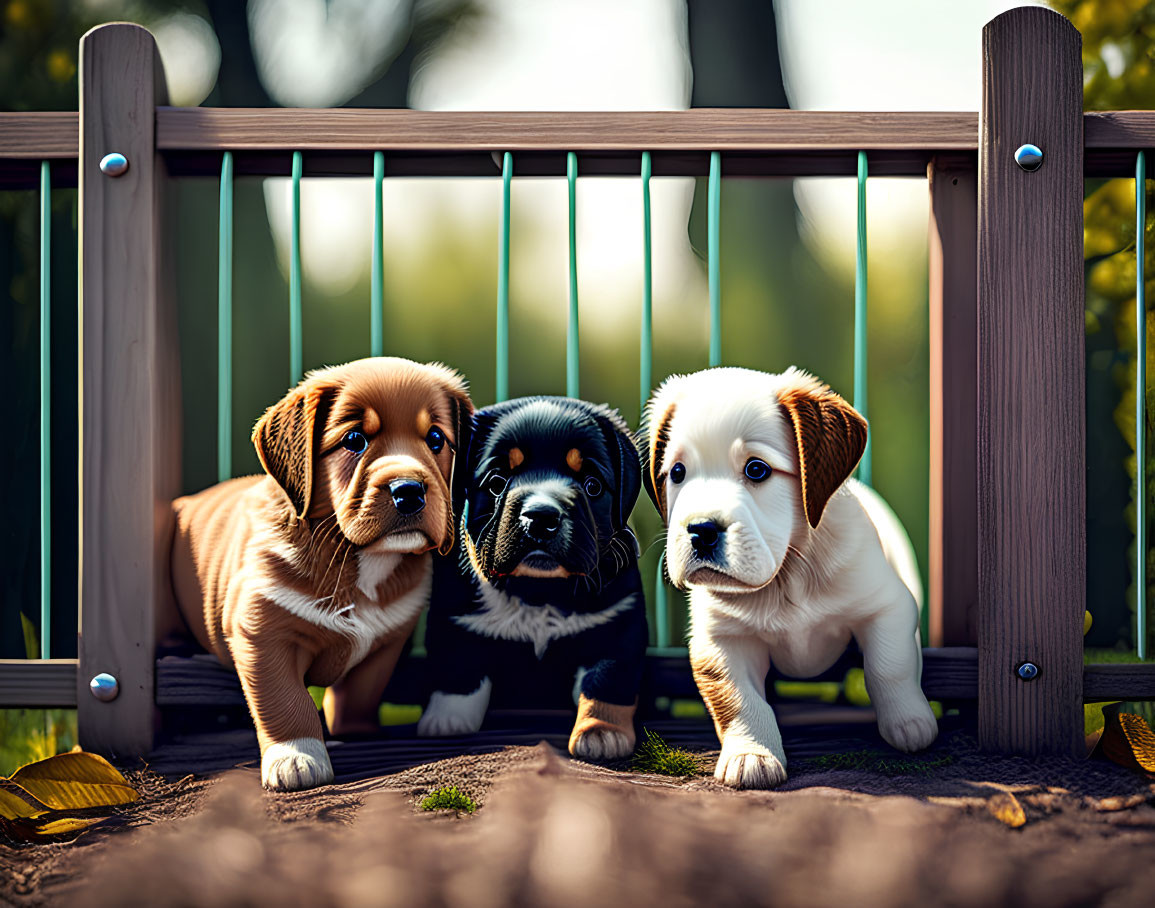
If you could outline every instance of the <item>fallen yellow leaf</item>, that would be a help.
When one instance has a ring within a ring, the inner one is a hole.
[[[1107,717],[1103,736],[1100,740],[1100,746],[1103,752],[1110,760],[1124,766],[1144,772],[1150,775],[1155,775],[1155,733],[1141,716],[1129,713],[1118,713]]]
[[[33,831],[36,836],[53,836],[70,834],[82,831],[94,825],[107,821],[108,817],[98,818],[64,818],[55,820],[36,826]]]
[[[988,811],[1001,822],[1012,828],[1022,827],[1026,822],[1025,813],[1017,798],[1009,792],[999,792],[987,801]]]
[[[11,791],[0,787],[0,816],[8,820],[15,820],[23,818],[30,818],[43,815],[46,811],[43,809],[44,805],[38,807]]]
[[[60,754],[22,767],[9,779],[49,808],[63,810],[107,806],[132,802],[138,798],[137,793],[118,770],[101,757],[85,752]]]

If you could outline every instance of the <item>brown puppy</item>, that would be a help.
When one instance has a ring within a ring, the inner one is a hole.
[[[235,479],[175,501],[176,531],[173,549],[173,582],[180,611],[198,641],[239,675],[256,728],[262,756],[262,782],[268,789],[295,790],[328,783],[333,777],[320,722],[305,682],[330,687],[323,706],[332,733],[376,729],[376,709],[405,641],[429,598],[432,548],[448,553],[454,540],[451,486],[454,462],[473,409],[462,378],[444,366],[381,357],[316,371],[264,414],[254,428],[252,439],[267,475]]]

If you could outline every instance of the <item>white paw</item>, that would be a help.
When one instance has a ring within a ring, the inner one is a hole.
[[[492,688],[492,682],[485,677],[477,690],[470,694],[450,694],[439,691],[433,693],[428,706],[424,711],[417,725],[417,734],[422,737],[439,736],[456,736],[474,733],[480,729],[486,713]]]
[[[715,769],[715,778],[729,786],[740,789],[770,789],[782,784],[787,778],[785,755],[780,757],[763,750],[756,752],[729,752],[724,747]]]
[[[321,740],[314,738],[301,738],[290,741],[271,744],[263,753],[261,762],[262,784],[268,789],[280,791],[293,791],[307,789],[332,782],[334,777],[332,766],[324,744]]]
[[[938,733],[937,720],[925,700],[912,709],[891,713],[879,709],[878,724],[881,737],[897,750],[909,753],[923,750],[932,744]]]
[[[622,731],[604,727],[594,727],[577,734],[570,743],[570,750],[573,755],[584,760],[609,760],[620,759],[628,756],[634,751],[634,741]]]

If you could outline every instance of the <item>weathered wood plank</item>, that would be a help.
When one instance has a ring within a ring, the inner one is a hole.
[[[77,659],[52,659],[48,660],[0,660],[0,708],[24,708],[75,707],[77,702]]]
[[[1092,664],[1085,666],[1083,674],[1083,698],[1085,702],[1094,702],[1112,700],[1146,700],[1155,699],[1155,664],[1151,663],[1141,664]]]
[[[941,155],[928,166],[930,201],[929,256],[930,516],[928,610],[930,647],[977,645],[977,600],[978,596],[976,472],[977,268],[977,174],[969,164]]]
[[[81,362],[80,619],[77,699],[80,742],[87,750],[123,756],[148,753],[153,735],[154,661],[154,615],[171,593],[168,572],[169,502],[178,491],[180,446],[179,361],[173,301],[163,292],[161,193],[164,166],[155,149],[154,108],[166,99],[160,58],[152,36],[140,26],[120,23],[93,29],[82,38],[80,62],[80,274]],[[112,674],[119,681],[119,696],[109,703],[97,701],[88,691],[89,680],[100,671]],[[129,169],[120,177],[105,176],[98,168],[103,155],[116,151],[128,157]]]
[[[37,161],[47,159],[76,158],[78,154],[79,117],[77,111],[59,112],[0,112],[0,158],[33,159]]]
[[[1082,618],[1085,606],[1085,480],[1082,75],[1079,32],[1063,17],[1043,7],[1014,8],[991,21],[983,31],[983,96],[979,171],[978,383],[979,615],[979,732],[983,747],[1004,752],[1077,754],[1082,751]],[[1044,150],[1043,166],[1032,173],[1014,162],[1016,148],[1029,141]],[[1038,677],[1024,682],[1015,671],[1027,661],[1039,666]]]

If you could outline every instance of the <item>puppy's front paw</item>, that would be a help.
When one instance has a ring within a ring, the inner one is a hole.
[[[787,775],[784,755],[781,758],[765,750],[757,752],[729,752],[724,747],[715,769],[715,778],[727,785],[739,789],[768,789],[776,787],[786,781]]]
[[[487,709],[492,687],[490,680],[486,678],[481,683],[478,689],[470,694],[454,694],[437,691],[432,694],[429,704],[423,713],[417,725],[417,735],[422,736],[455,736],[475,733],[480,729]]]
[[[290,741],[271,744],[263,753],[261,763],[262,783],[265,788],[278,791],[293,791],[307,789],[332,782],[334,777],[332,766],[324,744],[321,740],[313,738],[301,738]]]
[[[582,760],[612,760],[625,758],[634,752],[635,740],[633,736],[618,728],[603,724],[587,727],[572,734],[569,744],[570,753]]]
[[[881,736],[897,750],[909,753],[923,750],[932,744],[938,733],[937,719],[924,699],[917,707],[907,710],[890,713],[879,710],[878,725]]]

